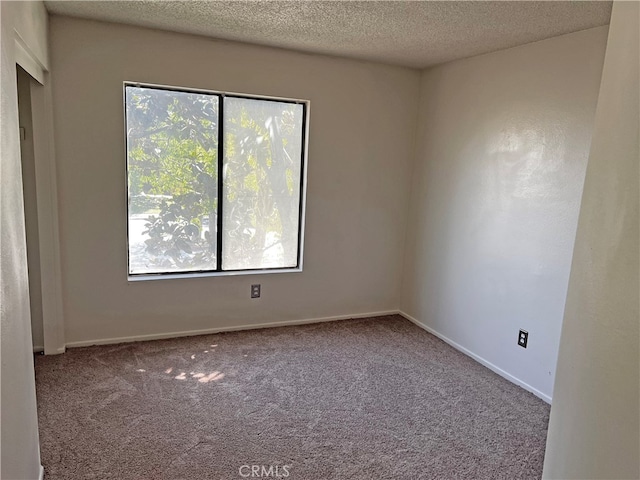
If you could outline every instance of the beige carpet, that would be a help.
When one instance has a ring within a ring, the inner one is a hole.
[[[501,479],[540,478],[542,470],[549,406],[531,394],[514,385],[399,316],[392,316],[167,340],[73,349],[60,356],[36,356],[36,373],[42,457],[47,479],[185,479],[196,480],[252,478],[251,465],[265,466],[262,478],[287,478],[295,480],[390,479]]]

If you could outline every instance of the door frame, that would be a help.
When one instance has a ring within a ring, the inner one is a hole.
[[[35,173],[38,219],[43,321],[44,353],[48,355],[64,353],[65,345],[59,229],[57,180],[55,159],[51,81],[50,74],[33,53],[17,32],[15,32],[15,49],[16,61],[32,78],[30,85]]]

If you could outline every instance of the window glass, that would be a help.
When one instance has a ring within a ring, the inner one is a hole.
[[[205,94],[128,86],[126,90],[126,116],[129,201],[128,229],[130,273],[147,273],[210,270],[216,270],[216,244],[218,152],[218,96]]]
[[[300,209],[302,151],[303,105],[273,101],[224,97],[224,124],[225,146],[223,164],[223,244],[222,269],[228,270],[294,267],[298,264],[298,240]]]
[[[212,92],[190,91],[166,87],[125,84],[125,101],[128,187],[128,245],[129,275],[138,275],[195,272],[215,272],[295,268],[301,265],[301,238],[302,190],[306,104],[293,101],[256,98]]]

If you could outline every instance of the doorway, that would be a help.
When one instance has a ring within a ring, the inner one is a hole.
[[[21,159],[22,169],[23,194],[27,248],[27,256],[31,320],[32,340],[34,352],[44,352],[44,336],[40,247],[40,240],[37,202],[35,153],[33,135],[34,130],[31,93],[33,77],[17,64],[17,80]]]

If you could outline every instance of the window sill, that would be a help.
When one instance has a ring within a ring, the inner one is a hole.
[[[146,274],[128,275],[128,282],[138,282],[160,280],[189,279],[208,277],[226,277],[233,276],[256,275],[270,274],[293,273],[299,273],[303,271],[301,267],[296,268],[269,269],[257,270],[228,271],[220,272],[200,272],[160,274]]]

